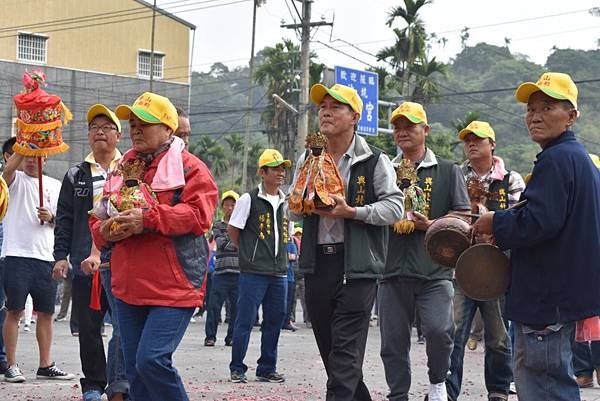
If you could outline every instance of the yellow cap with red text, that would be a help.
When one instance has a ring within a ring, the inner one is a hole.
[[[564,73],[548,72],[541,75],[541,76],[536,83],[530,82],[526,82],[520,85],[516,91],[515,96],[518,101],[523,103],[527,103],[530,96],[537,91],[541,91],[552,98],[560,100],[568,100],[576,110],[578,106],[577,105],[578,89],[570,76]]]
[[[320,104],[326,95],[330,95],[336,100],[342,103],[347,104],[358,114],[362,114],[363,102],[356,90],[348,86],[336,84],[329,88],[321,84],[314,84],[310,90],[310,98],[316,105]]]
[[[460,131],[458,135],[460,140],[464,140],[467,134],[471,133],[481,138],[491,138],[494,142],[496,141],[495,137],[495,133],[489,123],[482,121],[478,121],[474,120],[465,128]]]
[[[239,194],[232,190],[228,190],[223,193],[221,197],[221,204],[225,199],[230,198],[232,198],[236,203],[239,198]]]
[[[120,105],[115,109],[115,113],[120,120],[129,120],[132,113],[140,119],[145,122],[153,124],[163,124],[171,128],[174,133],[178,127],[178,114],[175,107],[168,98],[151,92],[145,92],[136,99],[132,106],[124,105]]]
[[[424,109],[422,105],[418,103],[410,102],[403,102],[393,111],[390,119],[390,123],[392,123],[398,118],[402,116],[406,117],[408,120],[414,124],[420,124],[422,123],[427,124],[427,117]]]
[[[94,118],[100,115],[103,115],[110,119],[117,127],[117,131],[121,133],[121,126],[120,122],[115,113],[111,111],[108,107],[102,104],[95,104],[88,109],[87,116],[86,115],[88,124],[90,124]]]
[[[259,158],[258,164],[258,168],[267,167],[277,167],[283,164],[285,168],[291,167],[291,161],[283,159],[283,157],[280,152],[274,149],[265,149]]]

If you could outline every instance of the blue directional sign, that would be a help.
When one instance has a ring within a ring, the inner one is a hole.
[[[364,71],[343,67],[335,66],[335,83],[342,84],[354,88],[358,93],[363,102],[363,111],[357,129],[357,133],[365,135],[378,135],[378,74],[374,72]]]

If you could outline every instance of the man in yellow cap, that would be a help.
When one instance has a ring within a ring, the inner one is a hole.
[[[129,380],[131,399],[187,401],[188,397],[180,375],[173,365],[172,357],[184,334],[196,307],[200,307],[204,304],[208,249],[205,234],[209,230],[218,201],[218,190],[210,172],[205,164],[186,150],[183,141],[173,135],[178,126],[178,117],[175,107],[167,97],[146,91],[131,105],[119,105],[114,112],[119,119],[128,121],[133,148],[125,153],[118,167],[118,174],[109,175],[104,188],[104,202],[97,206],[91,219],[92,237],[97,248],[101,250],[111,249],[110,259],[111,281],[120,327],[126,374]],[[105,211],[109,218],[103,218],[100,208],[108,204]]]
[[[303,230],[300,258],[300,272],[304,273],[306,302],[318,348],[328,376],[326,401],[345,400],[368,401],[372,398],[363,380],[362,366],[371,313],[376,291],[376,280],[381,277],[387,250],[388,226],[399,219],[403,211],[403,197],[395,182],[395,175],[389,159],[384,153],[368,145],[363,138],[354,133],[360,118],[363,105],[358,93],[352,88],[338,84],[328,88],[321,84],[316,84],[311,88],[310,95],[312,101],[318,105],[319,130],[328,138],[328,151],[336,163],[346,188],[346,198],[330,195],[337,202],[332,210],[318,209],[310,216],[291,216],[295,219],[303,219]],[[298,160],[298,166],[302,165],[305,158],[305,154]]]
[[[489,401],[503,401],[508,399],[512,377],[512,358],[510,340],[502,317],[503,299],[499,298],[487,301],[478,301],[465,295],[459,286],[455,286],[454,303],[454,319],[456,326],[453,351],[451,355],[450,372],[446,379],[446,383],[449,397],[454,400],[458,399],[462,385],[464,352],[475,313],[480,310],[485,334],[485,381]],[[494,154],[496,143],[496,134],[488,122],[474,120],[458,133],[458,137],[463,143],[467,159],[461,167],[467,184],[473,212],[480,213],[480,206],[486,210],[503,210],[517,203],[525,185],[520,173],[506,170],[503,160]]]
[[[516,92],[517,101],[528,104],[525,121],[530,137],[543,149],[537,155],[531,178],[520,199],[528,201],[522,208],[485,213],[474,225],[474,231],[494,235],[498,247],[511,250],[511,283],[506,298],[505,317],[514,323],[514,374],[519,400],[524,401],[542,400],[565,401],[579,401],[580,394],[573,370],[571,346],[575,332],[575,322],[593,316],[600,316],[600,270],[595,263],[600,257],[600,174],[584,148],[576,139],[572,128],[578,116],[577,105],[577,87],[568,74],[548,72],[543,74],[536,83],[528,82],[520,85]]]
[[[256,377],[259,381],[278,383],[285,381],[285,376],[277,371],[277,345],[286,314],[287,280],[287,244],[289,239],[288,224],[284,209],[285,196],[280,188],[286,178],[286,169],[291,168],[291,161],[283,159],[281,153],[274,149],[265,149],[258,160],[258,173],[261,178],[261,182],[258,187],[242,195],[237,201],[228,226],[229,236],[239,250],[239,261],[240,271],[238,304],[233,335],[232,358],[229,366],[232,383],[243,383],[247,381],[246,373],[248,368],[244,361],[247,352],[250,334],[256,318],[259,306],[262,305],[263,317],[261,328],[261,355],[257,362]]]
[[[224,341],[226,346],[232,346],[233,330],[236,317],[240,269],[239,264],[238,249],[227,233],[227,227],[239,196],[234,190],[228,190],[221,195],[221,209],[223,213],[223,219],[215,223],[213,227],[213,235],[216,245],[215,272],[214,270],[210,291],[205,328],[205,335],[204,346],[214,346],[216,342],[216,336],[223,303],[228,300],[230,307],[230,319],[226,336]]]
[[[110,269],[102,274],[107,275],[105,289],[101,294],[101,310],[97,311],[89,308],[92,285],[92,273],[96,273],[100,264],[100,252],[91,246],[91,236],[88,224],[89,217],[88,213],[102,197],[103,187],[108,174],[114,170],[122,156],[117,147],[121,137],[121,124],[115,114],[103,104],[94,104],[87,111],[88,140],[91,151],[82,162],[70,168],[64,177],[58,202],[55,235],[54,253],[55,261],[53,275],[55,279],[66,277],[69,267],[68,256],[73,267],[72,292],[72,317],[77,325],[81,364],[83,376],[80,380],[84,401],[100,400],[102,393],[106,392],[109,399],[127,394],[129,386],[123,373],[120,377],[106,377],[106,360],[101,332],[105,313],[114,300],[110,286]],[[108,356],[112,363],[122,362],[123,357],[119,339],[109,343]],[[113,338],[119,338],[119,327],[114,309],[110,309],[114,321]],[[117,370],[112,368],[111,373],[123,372],[124,368],[121,363]]]
[[[432,262],[427,254],[424,243],[425,232],[433,221],[453,210],[470,210],[464,178],[459,166],[452,162],[438,157],[426,145],[425,140],[430,131],[425,111],[419,103],[405,102],[393,111],[391,118],[395,141],[402,152],[391,161],[396,165],[405,164],[418,178],[418,186],[423,190],[423,203],[422,214],[416,210],[408,212],[404,218],[414,223],[414,231],[407,233],[391,232],[384,274],[379,289],[379,312],[381,336],[381,354],[390,391],[388,398],[392,401],[407,401],[411,382],[409,352],[411,343],[411,328],[417,310],[426,342],[429,382],[428,401],[447,401],[445,381],[453,344],[454,324],[452,310],[453,288],[453,270]]]

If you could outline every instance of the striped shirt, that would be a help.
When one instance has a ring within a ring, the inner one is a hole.
[[[488,190],[491,183],[496,180],[502,180],[507,173],[502,159],[496,156],[493,156],[493,165],[489,172],[483,176],[479,176],[473,169],[468,160],[463,163],[462,170],[466,181],[472,178],[477,178],[483,185],[486,191]],[[509,176],[507,196],[508,200],[508,207],[512,206],[518,202],[522,191],[525,189],[525,182],[519,173],[515,171],[509,171]]]
[[[98,163],[95,160],[93,153],[88,154],[84,160],[90,165],[91,173],[92,177],[93,195],[93,203],[94,205],[101,200],[103,192],[103,188],[107,177],[107,174],[112,171],[116,168],[122,156],[117,148],[113,159],[109,165],[109,171],[104,170],[104,168]]]

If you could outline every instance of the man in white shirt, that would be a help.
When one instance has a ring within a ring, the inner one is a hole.
[[[266,149],[259,158],[258,167],[262,182],[258,187],[242,195],[237,202],[228,224],[228,233],[231,239],[238,248],[240,273],[237,312],[233,334],[232,357],[230,365],[231,381],[235,383],[247,383],[246,372],[248,368],[244,362],[252,329],[260,304],[263,311],[263,321],[261,327],[261,355],[257,362],[256,373],[257,380],[267,382],[280,383],[285,381],[285,376],[276,370],[278,340],[286,314],[287,282],[287,243],[289,238],[288,221],[285,215],[285,196],[280,188],[286,176],[286,168],[291,167],[291,162],[284,159],[278,151],[273,149]]]
[[[36,336],[40,352],[37,378],[68,380],[73,379],[74,375],[61,371],[51,359],[52,321],[57,284],[52,278],[54,234],[54,221],[61,182],[43,174],[43,207],[39,207],[37,159],[14,153],[8,160],[2,175],[9,187],[10,200],[7,213],[3,222],[4,236],[1,255],[5,259],[4,283],[7,313],[3,328],[3,336],[6,348],[8,368],[5,374],[5,381],[15,383],[25,381],[25,377],[20,370],[16,362],[16,350],[18,335],[18,324],[24,309],[26,299],[29,294],[33,297],[34,309],[38,315],[36,329]]]

